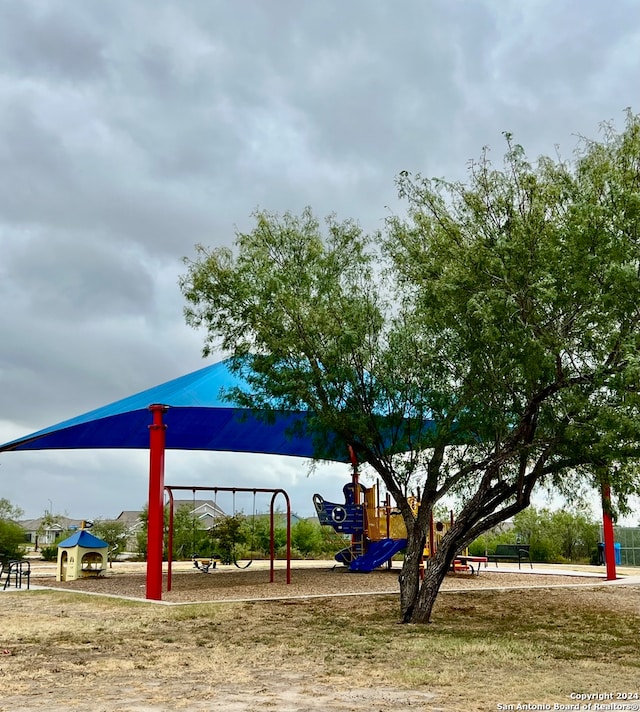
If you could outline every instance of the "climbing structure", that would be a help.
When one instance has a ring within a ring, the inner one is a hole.
[[[355,477],[352,482],[346,484],[343,488],[345,503],[335,503],[324,500],[320,494],[313,494],[313,501],[320,524],[330,526],[338,533],[351,536],[351,544],[337,553],[334,558],[354,572],[370,572],[388,562],[406,546],[407,538],[406,528],[401,513],[392,503],[388,494],[381,504],[378,485],[368,488],[360,484]],[[448,523],[438,522],[431,526],[425,556],[429,556],[431,551],[435,551],[439,540],[448,528]],[[416,514],[419,502],[411,497],[409,502]]]

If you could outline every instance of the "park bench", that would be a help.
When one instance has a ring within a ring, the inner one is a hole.
[[[529,562],[532,569],[532,564],[529,551],[530,549],[529,545],[517,544],[497,544],[495,553],[487,555],[488,561],[491,561],[495,562],[497,567],[498,561],[517,561],[520,569],[522,560]]]

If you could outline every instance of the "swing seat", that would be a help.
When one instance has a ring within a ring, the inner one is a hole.
[[[204,573],[208,573],[210,568],[216,569],[217,563],[219,563],[220,559],[215,557],[198,557],[194,556],[193,559],[194,563],[194,567]]]
[[[234,556],[233,563],[238,569],[245,569],[249,567],[253,562],[253,557],[252,557],[244,564],[240,564]]]

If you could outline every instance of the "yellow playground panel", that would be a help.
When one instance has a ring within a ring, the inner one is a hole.
[[[380,503],[378,482],[370,487],[364,489],[365,525],[365,533],[370,541],[379,541],[385,539],[407,539],[406,527],[400,511],[395,507],[391,506],[390,498],[388,494],[383,504]],[[429,558],[432,547],[436,551],[442,539],[450,527],[451,521],[436,521],[430,529],[430,533],[424,551],[424,556]],[[417,514],[419,502],[415,497],[409,497],[408,500],[413,512]]]

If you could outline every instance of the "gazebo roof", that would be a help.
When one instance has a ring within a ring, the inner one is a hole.
[[[59,547],[68,548],[79,546],[85,548],[98,549],[108,547],[107,543],[82,528],[58,544]]]

